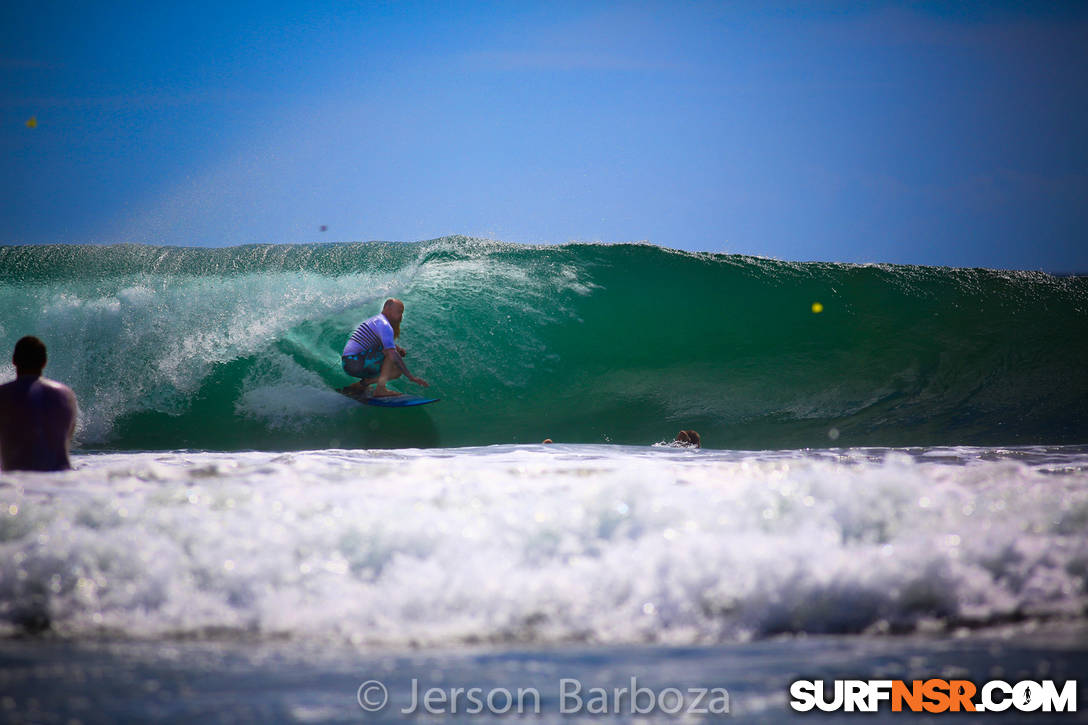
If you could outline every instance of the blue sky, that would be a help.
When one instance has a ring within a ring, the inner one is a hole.
[[[113,242],[213,245],[265,242],[416,240],[457,233],[528,243],[645,241],[684,249],[747,253],[794,260],[915,263],[1088,272],[1088,3],[967,3],[431,2],[292,3],[269,0],[255,3],[8,2],[0,10],[0,243]]]

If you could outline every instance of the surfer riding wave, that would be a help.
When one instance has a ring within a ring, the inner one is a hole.
[[[362,379],[343,390],[374,397],[387,397],[401,395],[398,391],[387,389],[386,384],[390,381],[398,378],[403,374],[410,381],[423,387],[428,387],[428,382],[411,374],[404,361],[406,351],[395,344],[404,312],[404,303],[398,299],[390,298],[384,302],[382,312],[362,322],[351,335],[342,353],[342,368],[348,375]],[[369,385],[375,385],[374,390],[368,393]]]

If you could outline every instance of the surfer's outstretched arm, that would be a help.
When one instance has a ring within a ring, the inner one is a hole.
[[[374,393],[377,397],[394,394],[386,389],[385,384],[389,381],[398,378],[402,374],[412,382],[423,387],[428,387],[428,383],[424,380],[411,374],[396,347],[384,349],[385,356]]]
[[[427,387],[430,385],[424,380],[411,374],[404,361],[399,348],[389,350],[385,350],[386,359],[393,358],[394,363],[400,370],[410,381],[423,387]]]

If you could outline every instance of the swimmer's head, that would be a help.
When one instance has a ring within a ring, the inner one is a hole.
[[[701,448],[701,438],[698,432],[694,430],[681,430],[677,435],[674,442],[683,445],[697,448]]]
[[[383,306],[382,313],[389,322],[394,331],[394,337],[398,339],[400,331],[400,325],[402,320],[404,309],[404,303],[398,299],[391,298],[386,300]]]
[[[25,336],[16,343],[12,359],[17,375],[36,374],[40,375],[47,361],[46,347],[41,340],[33,336]]]

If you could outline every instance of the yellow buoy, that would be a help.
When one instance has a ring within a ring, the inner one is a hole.
[[[822,312],[824,308],[821,302],[814,302],[811,307],[813,313],[818,314]]]
[[[27,120],[25,125],[29,128],[33,129],[37,127],[38,123],[35,115],[31,117],[31,118]]]

